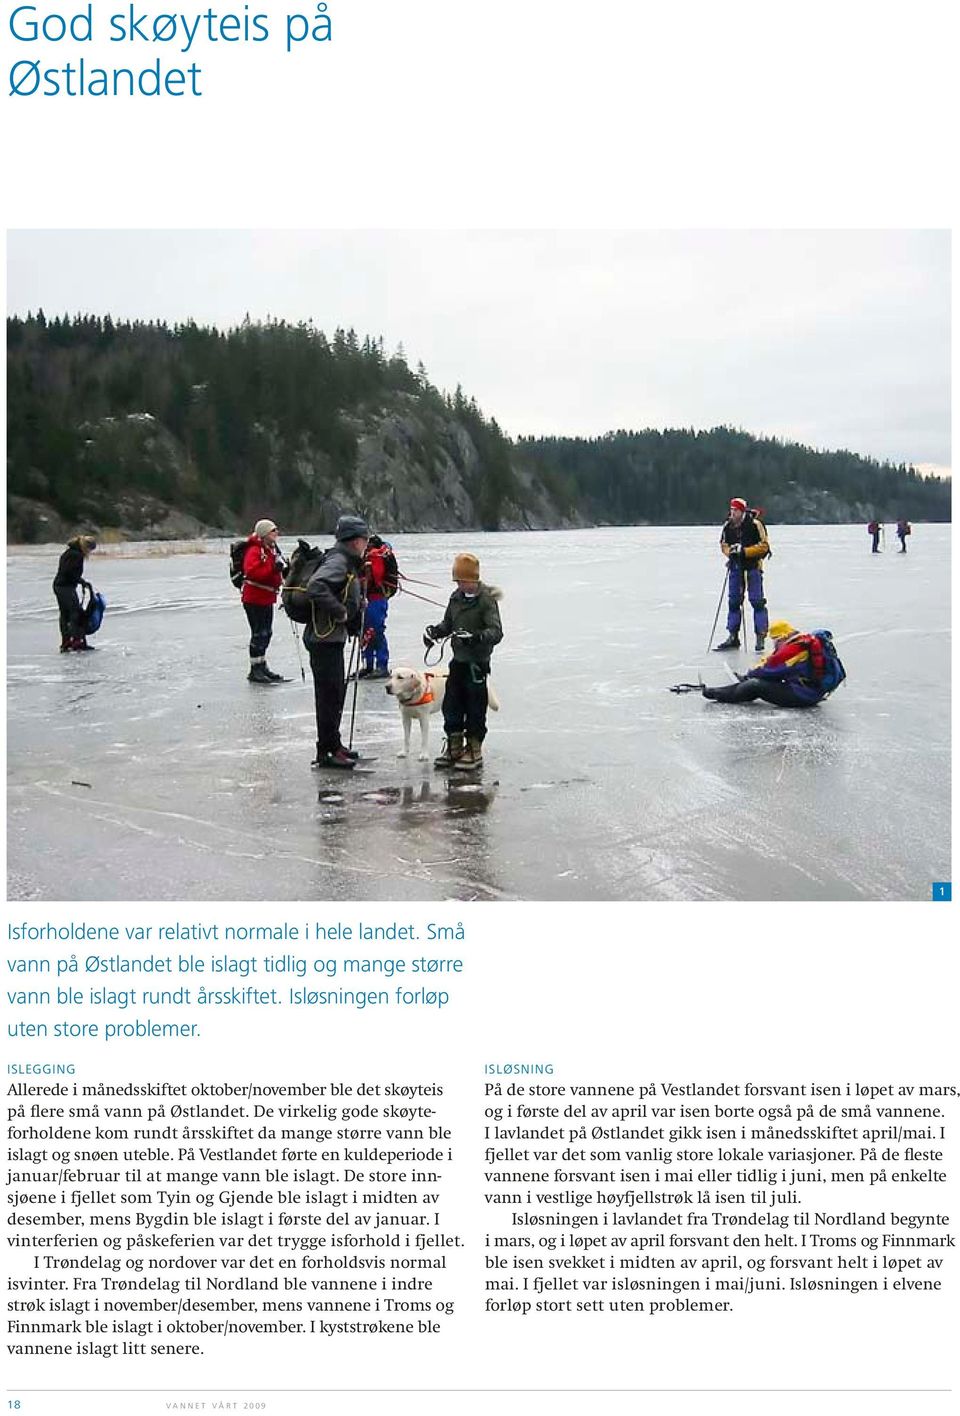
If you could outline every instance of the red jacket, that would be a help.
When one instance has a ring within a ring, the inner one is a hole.
[[[376,600],[388,598],[390,593],[395,593],[397,587],[395,579],[391,580],[387,573],[387,558],[392,555],[392,549],[387,542],[380,547],[368,548],[364,561],[364,585],[367,600]]]
[[[274,606],[282,581],[282,575],[278,565],[276,549],[258,537],[251,535],[243,562],[244,581],[241,593],[241,601],[246,604]]]

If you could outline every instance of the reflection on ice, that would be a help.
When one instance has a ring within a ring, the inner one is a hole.
[[[762,899],[929,898],[931,881],[949,878],[949,528],[917,527],[910,556],[864,565],[861,528],[777,528],[767,590],[772,609],[801,625],[833,629],[849,678],[829,703],[802,716],[766,705],[722,706],[665,691],[677,681],[719,683],[754,661],[745,651],[727,660],[704,650],[722,576],[712,527],[472,537],[488,579],[502,586],[505,639],[494,660],[501,712],[491,717],[482,775],[469,779],[395,756],[403,737],[397,708],[373,683],[359,685],[356,745],[371,759],[351,775],[310,771],[314,741],[312,683],[302,680],[290,625],[278,617],[270,661],[293,681],[272,688],[245,680],[246,623],[225,572],[225,552],[96,558],[90,569],[111,605],[93,655],[59,657],[51,580],[54,551],[11,554],[8,696],[10,895],[22,899]],[[407,572],[444,584],[459,537],[395,537]],[[391,604],[388,629],[396,661],[421,662],[420,632],[433,611],[403,594]]]

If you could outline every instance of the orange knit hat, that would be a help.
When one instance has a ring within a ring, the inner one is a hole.
[[[469,553],[460,553],[454,559],[452,571],[452,579],[456,581],[461,580],[471,582],[480,580],[480,564],[477,557]]]

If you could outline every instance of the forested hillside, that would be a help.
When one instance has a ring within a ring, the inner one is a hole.
[[[54,540],[80,525],[130,536],[178,536],[243,530],[267,513],[289,531],[329,531],[341,509],[360,511],[383,531],[570,526],[591,523],[715,523],[733,492],[763,506],[772,520],[835,521],[904,515],[917,520],[949,520],[949,484],[846,453],[819,453],[729,430],[616,432],[599,439],[510,439],[459,388],[450,396],[432,386],[424,369],[410,370],[401,350],[389,356],[380,341],[338,329],[330,339],[311,324],[251,323],[229,330],[155,322],[117,323],[108,316],[8,318],[8,539]]]
[[[591,440],[559,438],[521,440],[517,446],[525,466],[545,481],[560,507],[575,505],[586,520],[619,523],[701,524],[715,521],[730,495],[740,495],[765,511],[770,521],[838,523],[871,519],[875,514],[890,522],[905,514],[910,520],[950,521],[950,480],[920,476],[912,467],[883,464],[847,451],[815,451],[802,445],[755,437],[727,426],[708,430],[621,431]]]

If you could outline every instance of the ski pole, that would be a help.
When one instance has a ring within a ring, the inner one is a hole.
[[[715,616],[708,643],[707,650],[711,650],[721,608],[726,594],[730,571],[730,564],[728,558],[724,580]]]
[[[305,670],[302,655],[300,640],[295,626],[293,620],[288,620],[295,641],[296,649],[302,680],[305,684]]]
[[[351,679],[354,675],[354,656],[358,641],[352,638],[351,641],[345,674],[343,702],[345,706],[346,696]],[[358,661],[355,668],[359,669],[359,663]]]
[[[364,603],[358,634],[356,638],[357,656],[357,672],[353,681],[353,692],[348,743],[348,748],[352,751],[353,745],[358,691],[360,658],[360,647],[362,642],[366,609],[366,603]]]

